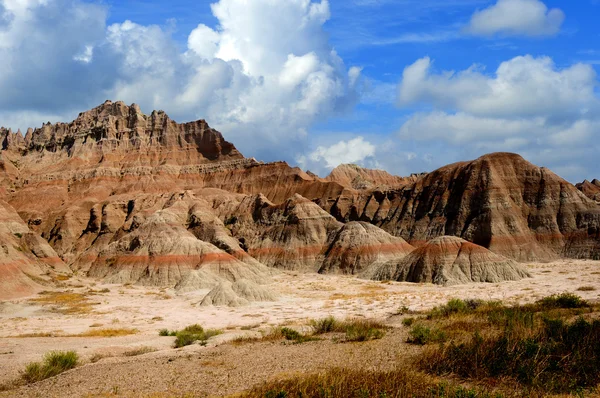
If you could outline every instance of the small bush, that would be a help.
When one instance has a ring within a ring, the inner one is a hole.
[[[313,333],[317,335],[322,334],[343,331],[343,327],[342,323],[336,320],[333,316],[329,316],[329,317],[318,320],[314,320],[310,323],[313,329]]]
[[[408,343],[420,345],[424,345],[432,343],[441,343],[446,341],[446,336],[444,332],[434,327],[432,328],[419,324],[413,326],[409,333]]]
[[[453,343],[423,355],[420,364],[426,369],[440,374],[453,373],[463,377],[480,378],[499,377],[509,377],[525,385],[551,392],[564,393],[595,387],[600,383],[600,320],[588,321],[581,317],[571,323],[561,319],[544,319],[527,333],[514,333],[507,324],[502,332],[483,336],[476,332],[471,340],[465,343]]]
[[[28,364],[25,369],[22,375],[23,379],[28,383],[34,383],[57,375],[73,368],[77,366],[78,360],[77,352],[71,351],[66,352],[54,351],[48,353],[45,355],[42,363],[36,362]]]
[[[346,323],[345,328],[346,335],[345,340],[349,342],[362,342],[371,340],[380,339],[385,335],[384,329],[387,327],[377,322],[366,320],[354,320]]]
[[[430,376],[401,369],[387,371],[340,369],[332,369],[318,374],[297,376],[286,380],[280,380],[263,383],[240,395],[241,398],[270,398],[331,397],[372,398],[398,397],[425,398],[440,397],[471,398],[469,397],[485,398],[498,397],[487,391],[476,389],[467,389],[458,385],[447,383],[441,383]]]
[[[485,302],[481,300],[477,300],[471,299],[467,300],[455,299],[448,300],[448,303],[444,305],[436,307],[428,314],[428,319],[441,318],[445,318],[455,314],[462,314],[475,312],[478,308],[485,304]]]
[[[411,317],[410,317],[402,320],[402,324],[406,327],[409,327],[413,325],[416,320],[415,318]]]
[[[588,303],[580,297],[574,294],[570,293],[563,293],[559,295],[554,295],[544,298],[535,303],[539,306],[544,309],[570,309],[590,307]]]
[[[202,326],[195,324],[187,327],[180,331],[170,331],[166,329],[159,330],[159,336],[175,336],[174,348],[179,348],[191,345],[199,341],[201,345],[205,345],[208,339],[217,335],[222,334],[222,330],[211,329],[205,330]]]
[[[583,292],[591,291],[595,291],[597,290],[596,287],[592,286],[582,286],[577,289],[577,291],[585,291]]]

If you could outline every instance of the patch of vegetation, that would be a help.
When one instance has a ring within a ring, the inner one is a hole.
[[[564,293],[559,295],[554,295],[544,298],[535,303],[542,309],[567,309],[584,308],[589,307],[589,303],[588,303],[580,297],[574,294],[568,293]]]
[[[130,357],[142,355],[158,351],[154,348],[145,346],[143,346],[125,352],[123,355],[127,357]]]
[[[335,332],[344,332],[343,324],[334,317],[330,316],[325,318],[317,320],[313,320],[309,323],[313,329],[313,334],[317,335]]]
[[[35,362],[28,364],[22,374],[22,378],[28,383],[34,383],[52,377],[71,369],[77,366],[79,358],[76,352],[72,351],[64,352],[54,351],[46,354],[44,357],[42,362]]]
[[[313,329],[313,334],[318,335],[328,333],[345,333],[345,341],[350,342],[362,342],[382,338],[385,334],[384,330],[388,327],[374,320],[358,319],[354,319],[343,321],[338,320],[331,316],[318,320],[314,320],[310,323]]]
[[[23,234],[21,233],[14,233],[14,236],[20,239],[22,238]]]
[[[436,307],[427,315],[428,319],[442,318],[446,318],[456,314],[463,314],[472,313],[485,304],[491,305],[493,303],[489,302],[487,303],[482,300],[477,300],[471,299],[467,300],[457,299],[450,299],[447,304],[440,306]]]
[[[416,319],[412,317],[409,317],[402,320],[402,322],[403,326],[408,327],[412,326],[415,323]]]
[[[447,337],[445,333],[441,330],[436,327],[431,327],[425,326],[421,324],[415,324],[409,332],[409,337],[407,342],[412,344],[423,345],[434,343],[442,343],[446,341]]]
[[[587,292],[588,291],[596,291],[597,289],[596,287],[592,286],[582,286],[577,289],[577,291]]]
[[[111,328],[107,329],[99,329],[91,330],[80,334],[65,336],[68,337],[103,337],[108,338],[119,337],[137,334],[140,331],[136,329],[124,328],[118,329]]]
[[[384,329],[386,328],[384,325],[374,321],[366,320],[354,320],[345,322],[345,329],[346,335],[345,340],[349,342],[361,342],[380,339],[385,335]]]
[[[195,324],[187,327],[180,331],[170,331],[167,329],[163,329],[159,331],[159,336],[171,336],[176,337],[174,344],[174,348],[179,348],[191,345],[197,342],[203,345],[207,344],[208,339],[212,337],[224,333],[220,330],[212,329],[204,329],[201,325]]]
[[[436,328],[454,333],[450,342],[425,351],[417,362],[422,370],[437,374],[453,374],[474,380],[512,380],[530,391],[561,393],[581,392],[585,389],[594,388],[600,383],[600,320],[581,316],[581,308],[589,308],[589,312],[596,311],[584,300],[577,296],[566,293],[545,298],[532,305],[508,307],[496,304],[490,305],[483,303],[473,312],[460,310],[446,318],[436,319],[425,326],[415,325],[410,336],[420,343],[427,340],[430,335],[428,329]]]
[[[94,304],[90,302],[86,295],[78,293],[68,292],[42,292],[39,297],[31,300],[32,302],[41,304],[42,305],[47,305],[52,306],[52,311],[64,315],[72,315],[87,314],[91,312]]]
[[[284,398],[317,397],[372,397],[376,398],[385,397],[406,397],[417,398],[448,397],[465,398],[469,397],[486,398],[498,397],[500,396],[481,389],[469,389],[459,385],[442,382],[432,377],[402,369],[387,371],[362,371],[346,369],[332,369],[324,373],[291,378],[286,380],[264,383],[240,395],[243,398]]]

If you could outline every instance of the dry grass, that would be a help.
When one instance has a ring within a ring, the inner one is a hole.
[[[157,349],[151,347],[143,346],[125,352],[122,356],[130,357],[143,355],[157,351]]]
[[[588,291],[596,291],[597,289],[596,287],[592,286],[582,286],[577,289],[577,291],[587,292]]]
[[[103,337],[108,338],[119,337],[137,334],[140,331],[136,329],[123,328],[121,329],[99,329],[87,331],[80,334],[63,336],[66,337]]]
[[[527,391],[566,393],[582,393],[587,389],[596,387],[600,381],[600,320],[594,320],[600,308],[595,308],[577,296],[567,293],[543,298],[534,304],[509,307],[496,302],[452,300],[446,305],[435,308],[430,313],[415,320],[410,333],[409,342],[424,345],[429,344],[433,345],[421,354],[416,363],[422,370],[441,375],[453,374],[472,381],[484,381],[502,384],[512,383]]]
[[[40,297],[30,300],[31,302],[43,305],[52,306],[52,311],[64,315],[75,315],[92,313],[94,303],[90,302],[86,295],[78,293],[68,292],[41,292]]]
[[[35,362],[28,364],[22,375],[23,380],[28,383],[34,383],[57,375],[71,369],[78,365],[78,355],[74,351],[62,352],[55,351],[45,354],[43,362]]]
[[[497,397],[495,393],[482,389],[465,387],[438,379],[424,374],[402,369],[387,371],[365,371],[345,369],[332,369],[320,374],[306,375],[265,383],[239,395],[240,398],[280,398],[321,397],[393,397],[397,398],[468,397],[488,398]]]
[[[38,332],[18,335],[16,336],[8,336],[14,338],[72,338],[95,337],[104,337],[106,338],[119,337],[137,334],[140,331],[136,329],[121,328],[123,329],[96,329],[77,334],[66,334],[62,331],[46,332]]]

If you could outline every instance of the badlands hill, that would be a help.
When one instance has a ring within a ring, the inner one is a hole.
[[[581,191],[588,197],[596,201],[596,202],[600,202],[600,180],[594,178],[591,182],[587,180],[583,182],[576,185],[577,188]]]
[[[414,249],[435,238],[450,234],[516,261],[549,260],[561,257],[594,258],[600,257],[600,206],[572,185],[550,171],[528,163],[518,155],[502,153],[487,155],[474,161],[452,164],[428,174],[403,178],[354,166],[341,166],[324,179],[281,162],[264,163],[245,157],[203,120],[179,125],[159,110],[145,116],[136,105],[108,101],[69,123],[47,124],[24,135],[0,128],[0,209],[1,244],[9,253],[9,265],[1,265],[0,289],[10,288],[8,295],[32,293],[42,283],[52,283],[58,273],[76,271],[104,281],[166,286],[185,291],[200,289],[211,290],[201,305],[219,304],[240,305],[250,301],[273,299],[263,286],[274,268],[326,273],[341,273],[368,276],[385,264],[398,264]],[[478,264],[515,269],[519,265],[488,256],[471,256]],[[497,270],[498,275],[525,275]],[[446,282],[432,277],[424,279]]]

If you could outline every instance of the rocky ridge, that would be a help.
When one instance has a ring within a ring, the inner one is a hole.
[[[587,180],[583,182],[576,185],[577,188],[585,195],[591,199],[597,201],[595,202],[600,202],[600,180],[594,178],[591,182]]]
[[[563,256],[586,258],[600,257],[600,207],[567,182],[546,169],[536,167],[514,154],[490,154],[474,161],[453,164],[427,174],[403,178],[354,166],[341,166],[325,179],[282,162],[264,163],[243,157],[222,135],[202,121],[178,124],[159,111],[145,116],[137,106],[109,101],[68,123],[49,124],[23,135],[0,128],[0,195],[13,215],[18,213],[23,231],[42,240],[68,268],[111,282],[159,285],[184,291],[204,289],[211,294],[201,304],[239,305],[272,297],[264,287],[273,268],[317,272],[367,275],[384,264],[398,263],[417,247],[438,236],[455,235],[516,260],[549,260]]]

